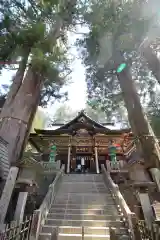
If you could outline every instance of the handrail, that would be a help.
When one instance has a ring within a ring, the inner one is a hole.
[[[64,166],[62,166],[62,167],[58,173],[57,174],[53,182],[49,186],[48,192],[47,193],[41,205],[38,210],[35,210],[33,214],[33,217],[31,231],[31,235],[35,237],[35,239],[39,239],[38,238],[39,233],[47,215],[52,204],[54,200],[56,193],[58,189],[59,184],[64,172]]]
[[[106,170],[104,165],[101,166],[101,167],[104,178],[104,180],[109,188],[112,192],[114,197],[115,197],[116,204],[120,206],[122,211],[124,215],[127,220],[129,229],[131,234],[132,240],[136,240],[134,230],[133,219],[135,219],[136,218],[135,213],[131,212],[128,206],[119,189],[118,185],[114,183],[110,175]]]

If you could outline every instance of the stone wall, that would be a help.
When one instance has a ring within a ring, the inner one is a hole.
[[[8,156],[8,145],[6,141],[4,141],[1,137],[0,139],[0,176],[2,180],[6,180],[8,175],[10,166],[9,167]]]

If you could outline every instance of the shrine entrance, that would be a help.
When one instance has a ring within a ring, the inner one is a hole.
[[[71,163],[71,172],[75,173],[78,172],[89,173],[91,172],[96,173],[96,168],[94,155],[90,154],[76,154],[76,156],[72,158]],[[82,162],[84,161],[84,166]]]
[[[95,164],[95,158],[94,149],[91,148],[93,147],[76,146],[72,146],[71,151],[71,163],[70,170],[72,173],[77,172],[84,172],[82,173],[94,172],[95,174],[96,170],[96,166],[94,166]]]
[[[91,166],[90,162],[94,160],[92,160],[93,156],[90,154],[86,155],[86,154],[81,155],[83,154],[77,154],[76,157],[76,168],[78,168],[78,165],[82,165],[82,161],[84,160],[84,173],[85,171],[87,173],[91,171],[90,166],[91,168]],[[83,160],[81,160],[82,158]]]

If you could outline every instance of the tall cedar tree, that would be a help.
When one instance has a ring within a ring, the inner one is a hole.
[[[53,58],[56,42],[59,37],[64,35],[64,33],[74,19],[74,15],[76,14],[76,0],[70,0],[62,1],[61,5],[55,1],[55,3],[51,1],[45,1],[45,3],[38,6],[40,9],[36,10],[46,9],[43,11],[43,21],[47,24],[40,24],[41,29],[44,34],[40,34],[38,39],[35,40],[36,37],[33,33],[32,25],[30,25],[30,29],[26,31],[26,38],[24,38],[22,33],[21,44],[23,47],[28,44],[31,49],[31,61],[28,66],[26,74],[24,74],[25,66],[27,58],[26,56],[24,63],[21,60],[21,64],[9,92],[8,97],[4,106],[1,113],[0,134],[1,137],[8,142],[9,156],[9,162],[14,165],[20,158],[21,153],[29,131],[28,130],[31,124],[38,105],[40,100],[40,94],[46,79],[46,75],[51,68],[55,66],[53,62],[48,70],[49,60]],[[47,19],[46,15],[50,14],[50,19]],[[48,27],[50,28],[48,32]]]
[[[87,16],[90,31],[86,40],[85,48],[83,54],[85,57],[84,63],[86,64],[88,76],[87,81],[87,85],[92,85],[92,76],[94,79],[94,81],[101,81],[102,82],[108,80],[101,77],[97,79],[93,77],[98,73],[99,76],[104,76],[104,72],[109,72],[117,77],[128,114],[128,118],[134,134],[138,139],[136,142],[137,146],[141,148],[142,152],[145,162],[146,168],[150,168],[159,167],[160,156],[159,147],[156,140],[147,118],[144,113],[135,87],[130,73],[130,69],[131,61],[126,61],[126,55],[131,54],[138,42],[140,44],[141,36],[137,37],[138,41],[137,41],[135,46],[135,40],[130,39],[128,35],[135,25],[135,20],[131,19],[125,11],[124,13],[125,6],[121,6],[110,0],[106,5],[104,0],[97,2],[93,2],[90,12],[90,16]],[[100,51],[99,39],[107,33],[112,36],[112,41],[111,50],[112,54],[111,59],[107,63],[100,67],[99,68],[99,63],[97,58],[96,60],[96,53]],[[128,51],[123,43],[123,47],[119,43],[122,36],[128,36],[126,44],[129,40],[129,48]],[[117,69],[122,63],[126,63],[126,68],[121,72],[117,74]],[[92,16],[95,16],[95,12],[100,12],[103,23],[100,19],[96,19]],[[131,32],[133,37],[137,36],[137,34],[135,35]],[[128,1],[124,5],[128,6]],[[110,14],[112,10],[114,14]],[[97,11],[99,6],[100,11]],[[95,82],[95,87],[98,84]],[[141,21],[140,19],[139,24],[140,26]],[[93,53],[93,48],[95,50]],[[94,90],[94,87],[91,89]]]

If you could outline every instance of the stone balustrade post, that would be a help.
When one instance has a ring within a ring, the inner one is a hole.
[[[28,192],[20,192],[19,195],[17,203],[15,212],[14,216],[14,220],[15,220],[20,224],[22,222],[23,222],[24,213],[26,205],[28,194]]]
[[[11,197],[15,186],[15,184],[17,177],[19,169],[18,167],[11,167],[5,184],[0,201],[0,225],[4,223],[8,208]]]
[[[71,158],[70,160],[71,156],[71,146],[69,144],[68,149],[68,155],[67,168],[67,173],[70,173],[70,164]]]
[[[98,155],[97,147],[95,145],[95,156],[96,170],[97,174],[101,173],[100,172],[99,168]]]

